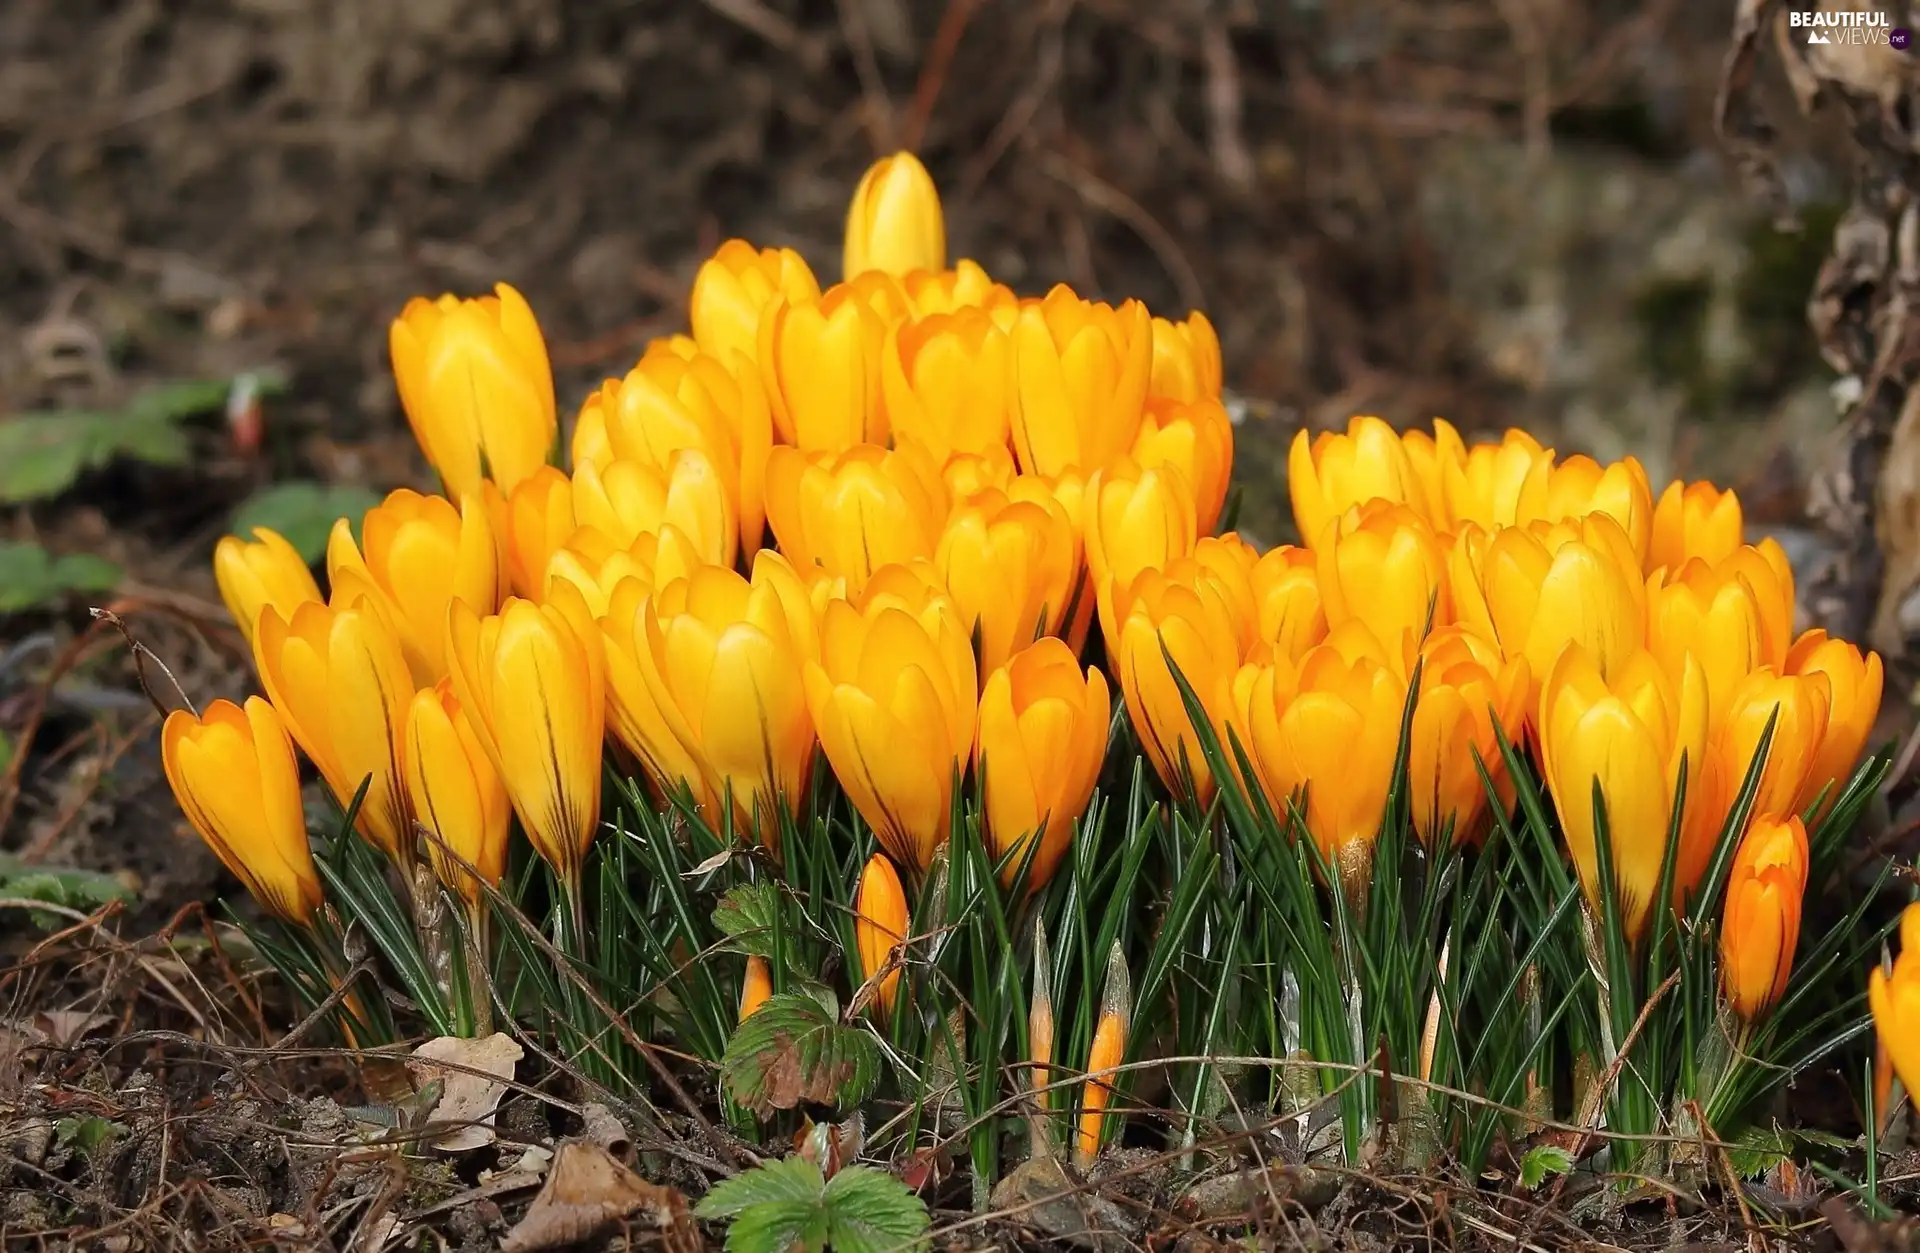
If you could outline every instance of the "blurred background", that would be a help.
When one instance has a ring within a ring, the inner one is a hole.
[[[309,537],[393,486],[425,482],[385,364],[387,324],[409,295],[515,283],[533,303],[550,341],[565,416],[600,378],[627,370],[650,337],[680,329],[694,268],[726,237],[793,246],[833,279],[845,202],[867,162],[900,146],[921,152],[945,196],[950,247],[1026,293],[1066,280],[1088,295],[1144,298],[1157,313],[1203,308],[1218,326],[1237,410],[1243,528],[1263,544],[1290,539],[1283,460],[1293,434],[1371,411],[1403,424],[1445,415],[1471,435],[1520,424],[1563,450],[1642,457],[1657,489],[1674,475],[1738,485],[1751,518],[1818,550],[1802,523],[1806,483],[1840,438],[1834,369],[1808,325],[1808,305],[1854,184],[1849,117],[1795,108],[1803,84],[1764,55],[1741,94],[1775,123],[1764,190],[1716,134],[1715,103],[1737,23],[1766,5],[1694,0],[299,0],[4,0],[0,13],[0,566],[0,841],[15,862],[110,869],[148,904],[196,899],[215,867],[197,844],[156,834],[179,826],[158,774],[152,713],[111,624],[86,633],[86,606],[114,599],[196,699],[239,694],[247,672],[206,570],[213,541],[240,522],[266,520]],[[149,661],[144,680],[167,701],[170,681]]]

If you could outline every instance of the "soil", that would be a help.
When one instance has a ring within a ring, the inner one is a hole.
[[[129,572],[114,607],[159,660],[137,674],[120,633],[87,617],[85,600],[0,618],[0,849],[29,865],[101,872],[128,890],[118,930],[200,936],[194,964],[84,930],[55,936],[0,914],[8,1023],[57,1007],[156,1035],[67,1057],[62,1074],[129,1132],[88,1177],[120,1189],[85,1200],[102,1224],[152,1205],[214,1225],[300,1207],[312,1163],[266,1159],[246,1128],[288,1117],[287,1093],[348,1081],[320,1063],[211,1067],[205,1042],[247,1037],[247,1021],[205,1021],[209,1004],[255,1005],[221,954],[198,909],[223,889],[216,863],[184,830],[161,779],[149,692],[166,705],[243,694],[251,681],[206,569],[212,546],[248,494],[272,480],[425,486],[385,365],[386,324],[410,295],[514,283],[531,299],[550,342],[564,409],[684,319],[684,297],[698,262],[729,235],[796,247],[830,276],[847,193],[873,156],[903,145],[920,150],[944,192],[951,249],[1025,291],[1067,280],[1087,295],[1144,297],[1159,312],[1204,307],[1221,330],[1229,387],[1246,405],[1237,472],[1253,514],[1285,521],[1278,466],[1294,430],[1372,408],[1404,422],[1447,413],[1474,430],[1553,419],[1487,348],[1415,206],[1437,153],[1460,140],[1579,149],[1740,194],[1712,143],[1711,104],[1727,33],[1718,7],[1663,0],[1512,5],[1472,0],[1078,0],[7,0],[0,8],[0,417],[66,407],[111,411],[155,381],[276,374],[257,449],[217,419],[193,425],[189,466],[107,465],[57,500],[10,508],[4,536],[109,557]],[[223,1184],[185,1200],[166,1152],[184,1152]],[[1804,306],[1789,294],[1770,315],[1792,340]],[[45,1230],[31,1213],[0,1213],[0,1230]],[[1817,132],[1787,138],[1821,171]],[[183,1118],[181,1142],[148,1132]]]

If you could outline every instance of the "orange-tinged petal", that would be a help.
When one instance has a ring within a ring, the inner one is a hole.
[[[697,273],[689,300],[689,318],[694,340],[701,350],[731,365],[737,357],[757,363],[759,325],[764,311],[777,297],[796,304],[818,300],[820,290],[817,281],[801,255],[789,248],[756,249],[744,240],[733,239],[724,243]]]
[[[282,535],[268,527],[255,527],[252,543],[235,536],[224,536],[215,547],[214,572],[222,599],[251,647],[261,609],[271,606],[288,619],[300,604],[323,599],[309,565]]]
[[[425,840],[428,855],[441,881],[473,905],[483,900],[482,883],[497,886],[505,869],[512,812],[505,788],[447,681],[416,693],[408,712],[404,759],[405,780],[414,813],[433,838]]]
[[[266,909],[287,922],[304,925],[322,902],[322,888],[312,860],[292,743],[271,703],[254,696],[241,708],[223,700],[214,702],[199,717],[181,709],[170,714],[163,729],[162,754],[167,778],[185,815],[222,862]]]
[[[1117,308],[1084,300],[1062,285],[1042,300],[1021,309],[1012,329],[1014,383],[1011,425],[1015,448],[1023,471],[1052,476],[1075,468],[1089,474],[1133,447],[1144,409],[1152,361],[1151,321],[1145,307],[1131,300]]]
[[[493,479],[506,494],[547,462],[557,431],[553,383],[545,344],[530,308],[515,289],[503,283],[489,296],[463,300],[448,296],[410,301],[390,327],[390,349],[400,398],[421,448],[453,495],[479,494],[483,477]]]

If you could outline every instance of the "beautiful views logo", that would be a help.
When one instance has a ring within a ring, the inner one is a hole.
[[[1907,36],[1906,30],[1895,31],[1887,14],[1879,12],[1794,11],[1789,14],[1789,27],[1808,28],[1807,44],[1887,44],[1903,50],[1908,46],[1909,38],[1894,39],[1895,34]]]

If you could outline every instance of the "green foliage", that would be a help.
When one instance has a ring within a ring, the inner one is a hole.
[[[831,1009],[813,996],[787,993],[774,995],[734,1031],[721,1062],[722,1074],[732,1100],[764,1116],[776,1109],[792,1109],[804,1102],[854,1108],[872,1092],[879,1077],[879,1049],[866,1031],[840,1024]]]
[[[281,534],[309,564],[317,563],[324,555],[328,539],[338,519],[348,518],[357,532],[359,519],[367,510],[381,503],[379,495],[356,484],[325,484],[309,481],[288,481],[264,487],[242,504],[234,517],[232,532],[251,540],[254,527],[267,527]]]
[[[112,591],[123,576],[122,570],[113,563],[93,554],[74,554],[56,557],[34,542],[0,541],[0,613],[17,612],[46,605],[70,593],[103,593]]]
[[[112,903],[131,903],[135,894],[119,879],[101,873],[75,868],[28,865],[16,855],[0,852],[0,897],[39,902],[89,914]],[[38,926],[49,929],[67,921],[51,913],[30,911]]]
[[[230,379],[174,382],[151,388],[134,397],[124,409],[113,411],[83,410],[29,413],[0,424],[0,503],[14,504],[59,496],[82,475],[119,457],[159,465],[181,465],[191,453],[181,420],[223,408],[232,385]]]
[[[127,1125],[96,1115],[66,1117],[58,1120],[54,1126],[55,1140],[60,1145],[84,1153],[90,1153],[129,1131]]]
[[[1520,1184],[1530,1190],[1538,1188],[1548,1177],[1567,1173],[1574,1166],[1574,1157],[1566,1149],[1556,1146],[1542,1144],[1529,1149],[1522,1157],[1520,1163]]]
[[[879,1253],[924,1247],[931,1220],[924,1202],[893,1176],[864,1166],[846,1166],[827,1179],[816,1164],[798,1157],[765,1163],[718,1184],[696,1207],[695,1216],[708,1221],[731,1221],[725,1246],[729,1253],[815,1253],[829,1249],[844,1253]]]

